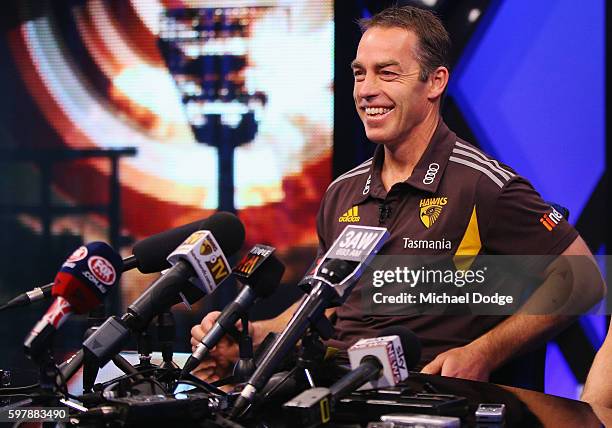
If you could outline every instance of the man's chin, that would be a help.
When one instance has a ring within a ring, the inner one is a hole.
[[[380,132],[372,131],[368,132],[366,129],[366,136],[368,140],[376,144],[380,144],[384,145],[390,142],[391,140],[388,136],[384,135]]]

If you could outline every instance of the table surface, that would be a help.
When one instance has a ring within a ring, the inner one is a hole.
[[[612,426],[612,409],[595,406],[582,402],[524,389],[488,383],[411,372],[409,377],[405,382],[408,387],[417,392],[424,391],[424,386],[433,387],[441,393],[466,397],[468,401],[468,415],[462,420],[465,426],[475,426],[474,412],[479,403],[502,403],[506,405],[505,427],[520,426],[575,427],[591,427]],[[97,382],[102,382],[124,374],[114,364],[110,363],[99,371]],[[71,380],[69,384],[69,392],[79,395],[82,391],[82,374],[80,370]],[[179,366],[183,365],[190,354],[174,353],[174,360]],[[122,354],[130,363],[138,364],[138,355],[134,352],[123,352]],[[151,362],[155,364],[161,362],[161,355],[153,352]]]

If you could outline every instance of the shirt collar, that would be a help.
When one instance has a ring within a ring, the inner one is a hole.
[[[436,192],[447,165],[456,140],[456,136],[446,125],[442,120],[440,120],[432,138],[423,154],[417,163],[411,175],[404,183],[417,189],[432,193]],[[381,143],[375,150],[373,160],[364,190],[357,199],[356,204],[362,203],[369,197],[381,199],[385,199],[387,193],[384,188],[381,178],[381,172],[384,159],[384,148]]]

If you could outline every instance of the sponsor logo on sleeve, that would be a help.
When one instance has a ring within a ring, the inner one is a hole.
[[[422,223],[426,228],[430,228],[437,220],[441,214],[444,206],[448,203],[448,197],[436,197],[432,198],[421,199],[419,205],[420,213],[419,217]]]
[[[540,222],[548,231],[552,231],[563,219],[563,215],[556,210],[556,209],[551,207],[551,211],[545,214],[540,218]]]

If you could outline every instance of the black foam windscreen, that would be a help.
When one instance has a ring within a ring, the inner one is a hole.
[[[249,285],[259,298],[265,298],[271,295],[275,291],[281,280],[285,270],[284,264],[272,253],[254,273],[253,277],[249,281]]]
[[[161,271],[170,267],[166,259],[169,254],[193,233],[199,230],[207,230],[211,232],[221,248],[226,257],[230,257],[242,247],[245,236],[245,229],[239,218],[233,214],[226,212],[218,212],[207,218],[200,220],[169,230],[162,232],[144,239],[136,243],[133,248],[133,253],[138,261],[138,269],[143,273],[152,273]]]
[[[407,367],[410,370],[416,366],[419,362],[421,357],[421,343],[420,341],[413,331],[406,327],[398,325],[399,326],[390,326],[383,329],[380,332],[377,336],[381,337],[397,335],[400,339]]]
[[[333,284],[336,284],[340,282],[353,272],[358,262],[338,259],[328,259],[323,262],[319,271],[319,275],[325,278]]]

